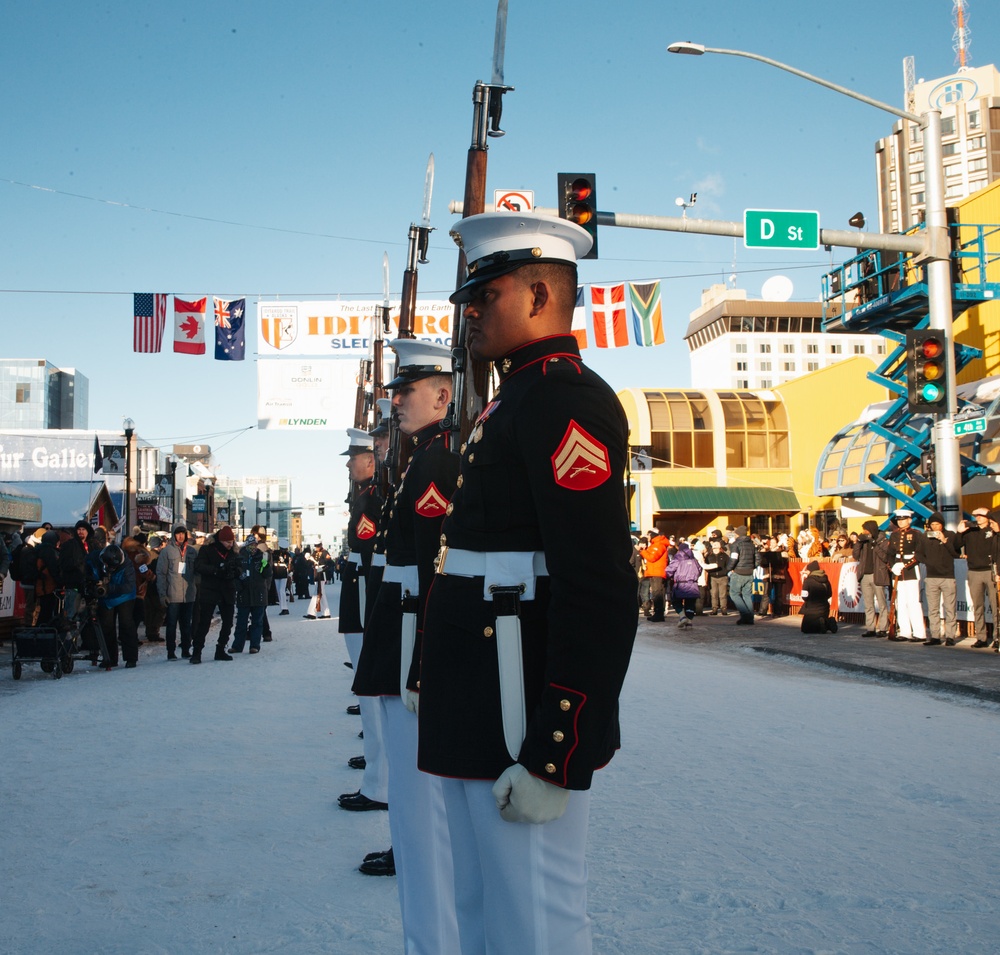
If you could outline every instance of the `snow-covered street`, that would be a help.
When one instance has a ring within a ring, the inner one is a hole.
[[[622,701],[623,751],[595,780],[590,849],[590,901],[596,953],[993,953],[1000,933],[995,845],[1000,766],[1000,709],[734,651],[675,645],[667,628],[641,631]],[[28,665],[20,682],[0,673],[3,817],[7,826],[0,872],[0,950],[6,953],[398,953],[401,948],[395,881],[355,872],[364,853],[390,845],[386,813],[348,813],[335,806],[336,795],[358,788],[361,775],[345,763],[361,751],[360,720],[347,714],[351,676],[336,622],[302,620],[293,603],[292,616],[272,618],[275,639],[257,656],[193,667],[185,661],[167,662],[162,644],[143,646],[137,670],[96,671],[83,664],[59,682]]]

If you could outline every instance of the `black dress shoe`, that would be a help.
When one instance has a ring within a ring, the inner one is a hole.
[[[877,632],[872,630],[867,630],[861,634],[861,638],[874,638],[878,636]]]
[[[944,644],[947,646],[954,646],[955,642],[954,638],[950,637],[949,637],[945,639]]]
[[[365,855],[363,861],[367,862],[378,859],[389,854],[392,850],[391,846],[389,849],[380,851],[372,852]]]
[[[394,876],[396,873],[394,862],[393,850],[390,848],[387,852],[372,859],[366,858],[359,867],[360,872],[367,875],[378,876]]]
[[[350,715],[360,715],[360,706],[356,704],[355,705],[351,705],[346,708],[346,712]]]
[[[174,660],[178,659],[178,658],[175,652],[168,652],[167,657],[168,660]]]
[[[134,668],[138,665],[136,661],[126,661],[125,666],[127,668]]]
[[[359,792],[354,794],[346,794],[338,800],[340,807],[346,810],[353,811],[359,811],[388,810],[388,804],[383,802],[372,800]]]
[[[366,767],[366,758],[362,755],[349,758],[348,763],[349,767],[360,770],[364,770]]]
[[[986,640],[976,640],[971,646],[974,648],[984,648],[990,645]]]
[[[930,637],[923,641],[923,645],[928,646],[935,646],[942,645],[942,640],[937,638]]]

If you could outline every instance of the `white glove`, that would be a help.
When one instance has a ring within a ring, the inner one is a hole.
[[[419,702],[419,694],[408,689],[405,692],[404,704],[407,710],[415,714],[418,714]]]
[[[492,789],[500,815],[506,822],[521,822],[540,824],[558,819],[567,808],[570,792],[531,775],[522,764],[514,764],[499,777]]]
[[[894,576],[900,576],[903,571],[904,565],[902,562],[897,562],[892,566],[891,571]]]

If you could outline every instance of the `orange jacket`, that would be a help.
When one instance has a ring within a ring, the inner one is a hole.
[[[651,540],[648,547],[638,551],[645,561],[644,577],[665,577],[668,563],[668,541],[665,536],[659,535]]]

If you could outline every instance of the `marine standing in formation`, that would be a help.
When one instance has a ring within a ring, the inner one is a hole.
[[[349,551],[342,575],[338,621],[339,632],[343,633],[350,660],[356,672],[362,648],[365,610],[367,594],[366,584],[383,504],[381,492],[374,480],[375,464],[373,436],[363,430],[350,428],[347,432],[349,444],[345,453],[352,489],[347,539]],[[387,772],[381,748],[382,737],[378,705],[374,697],[358,697],[364,743],[363,769],[365,773],[358,791],[342,795],[338,800],[342,809],[355,810],[383,809],[387,801]]]
[[[577,341],[570,332],[577,287],[576,258],[590,247],[590,238],[581,227],[552,217],[502,213],[468,217],[453,228],[469,262],[469,278],[451,299],[464,304],[471,356],[493,362],[501,384],[481,413],[462,452],[461,473],[442,530],[438,568],[427,602],[419,677],[419,767],[441,779],[450,831],[462,952],[571,953],[591,951],[584,857],[592,773],[611,759],[619,745],[618,700],[636,632],[635,580],[624,486],[628,439],[626,418],[611,388],[581,362]],[[580,528],[586,528],[586,546],[578,546]]]
[[[920,593],[920,573],[917,565],[924,562],[924,536],[912,527],[912,510],[901,508],[895,511],[891,519],[896,528],[889,537],[889,558],[891,572],[896,579],[895,590],[897,634],[890,634],[888,639],[899,640],[924,641],[926,637]]]
[[[459,952],[455,906],[454,876],[440,780],[418,771],[416,696],[408,688],[420,650],[417,628],[432,579],[442,521],[456,485],[459,458],[449,449],[447,432],[440,427],[451,400],[451,352],[447,347],[408,338],[390,343],[398,358],[397,376],[385,387],[394,392],[393,404],[400,431],[410,451],[407,467],[394,492],[383,537],[386,563],[368,624],[354,682],[354,691],[360,696],[378,697],[388,765],[388,807],[406,952]]]

